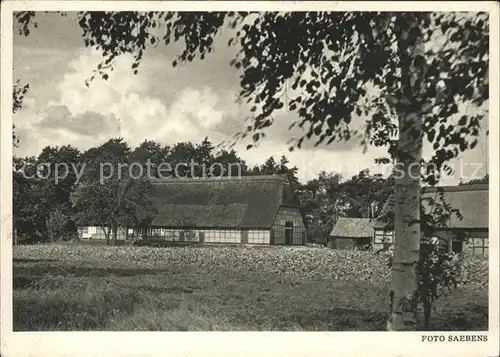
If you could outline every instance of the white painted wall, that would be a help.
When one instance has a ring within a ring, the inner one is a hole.
[[[79,232],[81,232],[81,236],[79,236],[83,239],[91,239],[89,238],[96,239],[105,239],[104,233],[101,227],[95,226],[86,226],[88,227],[83,227],[79,228]],[[133,229],[129,229],[127,233],[132,234],[133,233]]]

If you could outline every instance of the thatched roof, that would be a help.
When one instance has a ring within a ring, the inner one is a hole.
[[[373,232],[374,220],[369,218],[356,218],[340,217],[337,221],[330,234],[331,237],[359,238],[372,237]]]
[[[488,184],[475,184],[473,185],[444,186],[438,187],[423,187],[421,193],[421,198],[429,197],[433,199],[438,203],[444,203],[451,206],[452,209],[457,209],[462,217],[461,219],[452,213],[450,220],[446,226],[451,229],[488,229],[488,217],[489,213],[488,208]],[[383,218],[394,213],[394,196],[391,196],[383,207],[381,217],[377,220],[375,228],[383,228],[388,225]],[[428,206],[424,199],[423,204]]]
[[[200,178],[156,180],[152,181],[153,187],[153,201],[159,212],[152,222],[152,226],[173,227],[219,228],[270,228],[281,204],[282,205],[301,207],[283,176],[250,176],[234,178]]]

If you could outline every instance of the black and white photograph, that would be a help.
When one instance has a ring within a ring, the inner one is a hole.
[[[253,351],[260,336],[192,334],[188,332],[265,332],[268,355],[358,355],[385,350],[412,355],[434,350],[435,355],[486,356],[498,353],[498,179],[498,8],[496,2],[471,3],[358,2],[244,2],[81,2],[7,2],[2,3],[2,109],[1,180],[2,292],[1,296],[2,356],[30,355],[21,339],[30,333],[81,332],[163,332],[155,341],[172,341],[156,348],[166,355],[175,342],[180,346],[171,354],[186,356],[209,340],[214,355]],[[50,337],[53,353],[79,353],[74,343],[55,344],[62,337]],[[151,355],[135,344],[133,350],[121,349],[115,354]],[[286,334],[271,342],[277,332],[315,332],[310,335]],[[119,342],[116,348],[132,345],[133,334]],[[390,332],[409,332],[396,337]],[[361,335],[357,332],[386,333]]]

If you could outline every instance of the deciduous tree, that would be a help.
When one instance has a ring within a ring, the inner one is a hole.
[[[389,197],[394,187],[394,180],[389,177],[389,180],[380,174],[371,174],[369,169],[365,169],[342,184],[342,188],[349,203],[349,209],[346,214],[351,217],[377,218],[380,213],[383,206]]]
[[[99,147],[90,149],[82,155],[85,166],[84,176],[72,195],[72,200],[75,212],[75,219],[81,226],[92,225],[102,227],[106,240],[106,244],[110,243],[111,236],[113,245],[116,245],[119,227],[139,226],[146,219],[153,216],[155,212],[150,198],[150,184],[148,179],[134,179],[130,174],[130,149],[123,139],[119,138],[110,140]]]
[[[244,176],[249,175],[249,169],[245,161],[238,155],[234,149],[226,150],[228,149],[221,149],[214,154],[214,162],[218,163],[223,167],[225,171],[223,175],[233,177]]]
[[[162,146],[158,143],[148,140],[144,140],[139,146],[135,148],[131,154],[131,162],[139,164],[133,166],[131,171],[134,177],[147,177],[148,171],[152,178],[158,178],[159,174],[158,170],[161,164],[165,163],[170,151],[170,147],[168,145]],[[141,174],[142,169],[142,176]]]

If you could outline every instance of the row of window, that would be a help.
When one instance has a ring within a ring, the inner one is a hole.
[[[204,238],[205,242],[214,243],[241,243],[241,232],[237,230],[207,230],[203,232],[205,236]]]
[[[154,237],[169,241],[179,241],[196,242],[203,241],[209,243],[238,243],[242,242],[242,231],[235,229],[219,229],[185,230],[161,228],[149,228],[145,234],[149,237]],[[284,226],[277,226],[274,230],[274,244],[302,244],[304,238],[305,230],[302,228],[289,229]],[[247,237],[246,242],[250,244],[271,244],[271,231],[263,229],[257,229],[255,230],[250,230],[246,232]],[[96,238],[94,239],[105,238],[101,228],[97,227],[82,227],[82,238]],[[119,231],[119,239],[125,239],[125,229]],[[129,238],[132,234],[133,230],[129,228]]]
[[[270,231],[266,230],[254,230],[248,232],[248,243],[251,244],[270,244]]]
[[[159,228],[152,228],[147,231],[147,236],[160,237],[163,239],[171,241],[202,241],[210,243],[240,243],[242,240],[242,231],[233,229],[217,230],[210,229],[202,230],[178,230]],[[253,244],[270,244],[270,232],[267,230],[251,230],[247,232],[248,236],[248,243]]]
[[[467,244],[468,248],[472,249],[476,249],[483,250],[489,248],[489,240],[484,238],[467,238]],[[393,240],[393,232],[387,232],[383,233],[376,233],[374,236],[374,244],[392,244]],[[431,240],[434,244],[438,244],[440,239],[436,238]]]
[[[489,246],[489,239],[483,238],[469,238],[465,247],[465,248],[468,252],[472,252],[474,254],[488,254]]]
[[[489,241],[488,239],[480,238],[469,238],[467,242],[467,244],[473,247],[488,247],[489,245]]]

